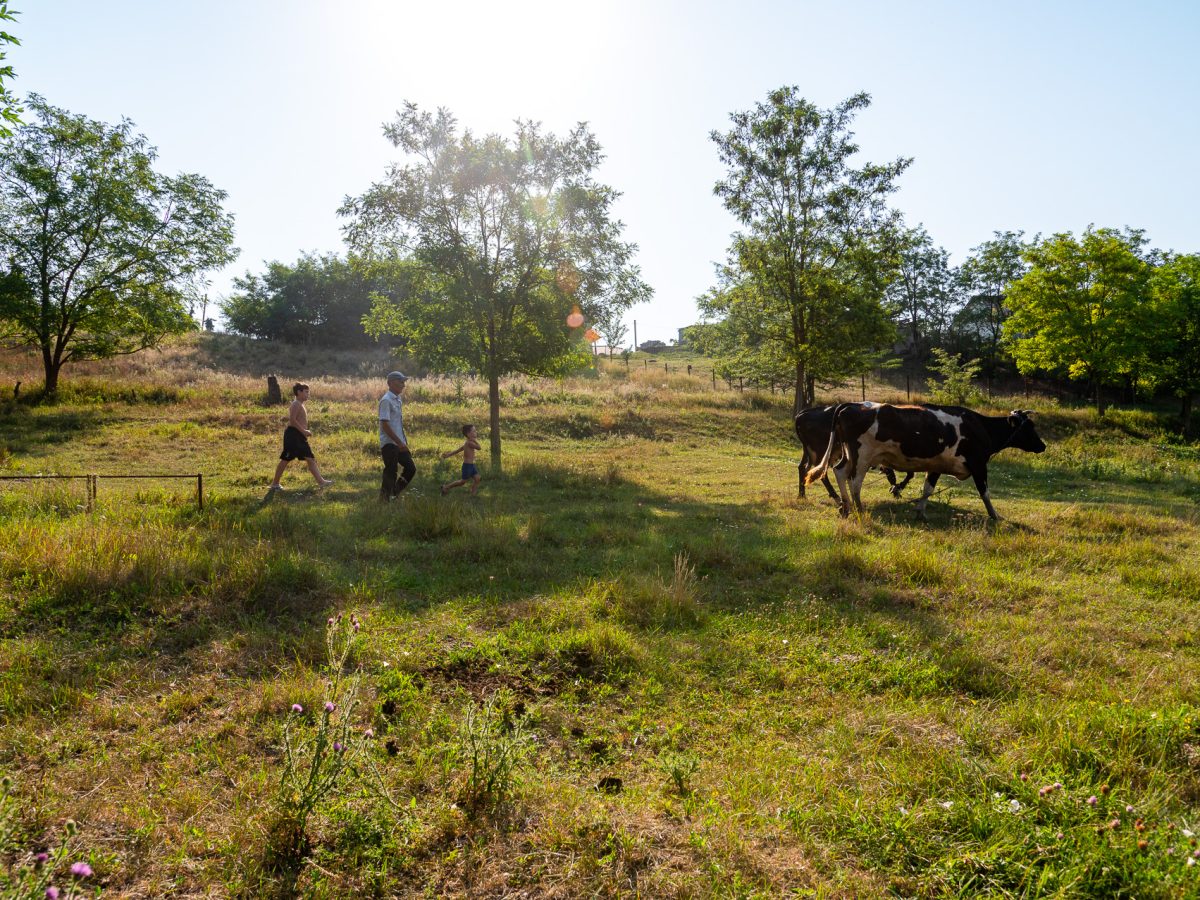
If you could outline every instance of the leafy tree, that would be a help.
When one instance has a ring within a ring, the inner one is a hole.
[[[940,348],[933,348],[930,369],[934,374],[930,379],[931,397],[934,403],[964,406],[972,405],[981,399],[980,393],[973,383],[981,368],[979,359],[964,361]]]
[[[608,347],[610,358],[613,354],[614,349],[623,343],[629,332],[628,326],[624,322],[624,308],[610,306],[602,310],[594,324],[597,331],[603,336]]]
[[[22,110],[17,99],[11,92],[5,82],[14,78],[15,74],[11,65],[0,65],[0,138],[7,138],[12,136],[11,126],[21,125],[19,115]],[[0,0],[0,21],[15,21],[15,11],[10,11],[7,0]],[[0,29],[0,47],[6,44],[20,45],[20,41],[13,35]],[[6,52],[0,49],[0,64],[6,57]]]
[[[936,245],[922,225],[901,233],[895,253],[897,258],[896,275],[888,289],[887,298],[898,312],[900,331],[906,338],[911,356],[922,357],[933,347],[942,345],[948,335],[958,294],[954,269],[949,265],[949,252]]]
[[[21,127],[13,138],[0,144],[0,256],[8,265],[0,290],[0,335],[8,344],[35,347],[42,353],[46,394],[55,394],[61,367],[68,361],[111,357],[158,345],[167,335],[194,328],[183,293],[190,277],[207,268],[223,265],[234,258],[232,219],[220,206],[226,195],[199,175],[161,176],[152,169],[157,153],[127,119],[114,127],[71,114],[32,94],[27,103],[40,122]]]
[[[234,280],[235,291],[220,304],[230,331],[248,336],[304,344],[316,341],[328,346],[356,348],[368,345],[374,340],[364,329],[363,320],[370,311],[373,295],[393,296],[408,283],[404,262],[397,260],[364,261],[343,259],[334,254],[306,254],[293,265],[271,261],[261,275],[248,273]]]
[[[963,355],[981,357],[982,369],[989,381],[998,373],[1001,361],[1003,325],[1008,313],[1004,302],[1009,285],[1024,275],[1028,268],[1022,256],[1026,248],[1023,231],[995,231],[993,240],[987,241],[972,249],[972,253],[958,270],[959,290],[969,297],[955,315],[951,329],[951,345]]]
[[[1136,370],[1151,351],[1149,305],[1144,302],[1150,267],[1142,252],[1145,241],[1142,231],[1088,228],[1079,240],[1069,233],[1057,234],[1028,248],[1024,255],[1031,269],[1010,286],[1006,301],[1012,313],[1004,325],[1005,338],[1020,371],[1026,374],[1039,370],[1086,379],[1093,391],[1099,416],[1105,412],[1104,387]]]
[[[1191,433],[1193,409],[1196,397],[1200,392],[1200,254],[1168,255],[1154,271],[1150,283],[1154,322],[1157,327],[1154,357],[1160,379],[1181,399],[1181,431],[1185,436]]]
[[[617,192],[595,181],[592,174],[603,158],[599,144],[583,123],[561,139],[529,122],[517,122],[512,138],[461,131],[452,113],[440,108],[435,116],[408,102],[384,133],[408,158],[408,164],[391,166],[384,181],[343,205],[348,243],[367,258],[407,255],[424,270],[418,301],[407,302],[378,298],[366,322],[371,333],[403,336],[414,356],[435,367],[478,369],[489,382],[491,460],[498,471],[501,466],[500,401],[499,379],[507,373],[554,374],[588,361],[579,329],[651,296],[632,261],[636,246],[620,241],[622,225],[610,217]],[[578,305],[584,325],[572,316]]]
[[[698,299],[698,305],[707,322],[697,326],[692,339],[698,350],[719,360],[717,370],[722,376],[744,377],[767,383],[793,384],[797,376],[791,303],[777,293],[764,290],[760,281],[733,267],[725,268],[722,285]],[[823,316],[808,323],[810,342],[806,350],[806,381],[796,393],[803,395],[805,404],[811,404],[817,382],[830,385],[873,368],[895,338],[895,328],[880,300],[885,288],[878,271],[866,264],[847,267],[839,280],[827,280],[820,298]]]
[[[757,358],[787,363],[795,388],[794,408],[798,411],[812,402],[815,381],[858,373],[863,359],[878,347],[889,327],[881,305],[887,265],[886,237],[899,229],[899,216],[885,204],[910,160],[851,168],[851,158],[858,152],[850,127],[857,112],[869,106],[870,96],[862,92],[825,111],[802,98],[794,86],[774,90],[751,111],[733,113],[731,131],[711,134],[729,174],[713,189],[746,230],[733,236],[726,287],[711,295],[709,312],[734,314],[734,305],[759,304],[758,311],[738,310],[735,326],[774,346],[756,351]],[[862,318],[848,329],[846,319]]]

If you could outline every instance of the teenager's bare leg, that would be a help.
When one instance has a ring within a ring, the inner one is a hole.
[[[288,466],[290,461],[281,459],[278,464],[271,487],[274,489],[280,488],[280,481],[283,474]]]
[[[470,495],[475,495],[479,486],[481,480],[481,476],[477,475],[472,479],[472,484],[470,490]]]
[[[450,490],[467,484],[466,480],[461,479],[454,482],[442,485],[441,492],[444,496]]]
[[[321,474],[315,458],[309,458],[306,462],[311,473],[318,483],[319,485],[323,486],[332,483],[330,479],[325,479]]]

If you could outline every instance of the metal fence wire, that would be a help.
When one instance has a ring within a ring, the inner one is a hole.
[[[199,511],[204,509],[204,501],[203,474],[122,474],[118,475],[93,473],[74,475],[47,474],[11,475],[0,475],[0,481],[86,480],[86,507],[89,512],[94,509],[97,498],[99,480],[104,479],[150,479],[154,480],[175,479],[183,479],[194,480],[196,484],[196,500]]]

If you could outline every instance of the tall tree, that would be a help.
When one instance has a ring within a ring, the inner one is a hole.
[[[1160,380],[1181,399],[1181,432],[1186,436],[1191,434],[1195,400],[1200,391],[1200,254],[1168,255],[1154,271],[1150,284],[1153,309],[1153,320],[1158,336],[1155,342],[1154,363]]]
[[[965,356],[977,356],[981,358],[983,372],[990,382],[999,372],[1004,321],[1008,314],[1005,304],[1005,298],[1009,285],[1024,275],[1028,268],[1022,256],[1026,248],[1023,231],[995,231],[993,239],[971,249],[972,253],[958,270],[959,288],[968,298],[956,314],[951,328],[953,348]]]
[[[897,311],[899,329],[912,357],[924,358],[933,347],[942,347],[949,332],[958,295],[954,269],[949,265],[949,252],[936,244],[923,226],[919,226],[905,230],[899,237],[896,253],[897,257],[896,274],[889,287],[887,297]]]
[[[797,87],[775,89],[752,110],[731,114],[732,130],[711,135],[729,172],[713,189],[746,231],[734,235],[729,259],[738,284],[747,278],[754,286],[750,295],[764,302],[763,314],[776,321],[764,337],[781,343],[771,354],[788,360],[795,383],[794,406],[797,412],[812,403],[814,380],[845,375],[846,349],[870,350],[877,336],[869,326],[848,349],[841,341],[854,334],[836,323],[847,312],[847,299],[864,300],[860,307],[873,321],[882,304],[884,236],[899,229],[899,215],[885,204],[911,159],[899,159],[889,164],[852,168],[851,159],[858,151],[850,127],[856,114],[870,104],[869,94],[860,93],[825,111],[799,96]]]
[[[0,292],[0,335],[7,343],[38,348],[43,359],[46,394],[57,391],[60,369],[66,362],[129,353],[157,345],[168,335],[194,328],[183,293],[188,279],[204,269],[220,266],[234,259],[232,217],[221,210],[224,194],[199,175],[161,176],[152,169],[157,153],[127,119],[114,127],[71,114],[32,94],[27,103],[39,122],[21,127],[13,138],[0,144],[0,259],[6,260],[8,273]]]
[[[1088,228],[1079,240],[1069,233],[1057,234],[1028,248],[1024,255],[1031,269],[1009,287],[1006,301],[1012,313],[1004,324],[1005,339],[1021,372],[1045,371],[1087,380],[1101,416],[1106,405],[1103,389],[1134,370],[1150,351],[1152,329],[1145,289],[1151,269],[1142,249],[1146,242],[1142,231]]]
[[[406,303],[380,297],[367,320],[371,332],[405,337],[412,354],[431,366],[477,369],[489,380],[491,459],[497,470],[501,469],[500,378],[509,373],[552,374],[586,359],[573,309],[578,306],[586,325],[604,318],[610,309],[624,310],[652,294],[632,262],[636,246],[621,240],[622,224],[610,215],[617,193],[592,177],[603,157],[598,141],[582,123],[561,139],[530,122],[517,122],[512,138],[461,131],[454,117],[445,108],[432,115],[407,102],[384,133],[407,157],[407,165],[392,165],[384,179],[358,198],[348,199],[340,212],[351,220],[344,230],[350,245],[367,258],[410,255],[427,273],[420,298]]]

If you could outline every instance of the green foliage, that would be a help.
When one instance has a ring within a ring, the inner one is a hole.
[[[70,361],[104,358],[156,346],[168,335],[194,328],[183,293],[189,279],[204,269],[232,261],[232,217],[220,209],[226,195],[199,175],[161,176],[152,169],[157,153],[127,119],[115,127],[70,114],[33,94],[27,103],[40,122],[23,126],[13,138],[0,144],[0,252],[8,262],[0,287],[0,341],[40,351],[49,395],[56,392],[60,367]]]
[[[930,377],[931,398],[935,403],[949,405],[970,406],[982,400],[982,394],[974,384],[981,368],[980,360],[976,359],[965,361],[936,347],[932,352],[932,360],[928,366],[936,377]]]
[[[689,752],[680,752],[668,750],[658,756],[657,763],[659,769],[668,777],[670,785],[677,794],[682,797],[690,796],[693,792],[691,781],[698,772],[700,767],[700,759],[696,754]]]
[[[376,262],[343,259],[333,254],[322,255],[306,254],[293,265],[276,262],[269,263],[262,275],[247,274],[234,280],[236,291],[220,304],[229,330],[237,334],[305,345],[314,344],[343,348],[367,346],[375,342],[362,325],[376,296],[390,298],[398,302],[419,302],[412,294],[414,275],[412,264],[391,260]]]
[[[1134,374],[1159,349],[1153,346],[1152,311],[1144,296],[1151,269],[1141,250],[1146,241],[1141,231],[1088,228],[1079,239],[1068,233],[1057,234],[1026,249],[1024,256],[1031,269],[1010,286],[1006,302],[1012,313],[1004,325],[1005,340],[1021,372],[1028,374],[1040,371],[1086,379],[1094,389],[1099,413],[1104,411],[1102,390],[1119,376]]]
[[[895,251],[897,263],[895,278],[888,287],[887,298],[897,313],[899,332],[907,341],[909,354],[921,357],[932,348],[944,346],[950,335],[953,309],[958,300],[957,281],[949,262],[948,251],[935,245],[932,238],[922,226],[904,231],[900,236]]]
[[[365,323],[371,334],[399,336],[413,354],[441,371],[476,370],[489,380],[491,463],[499,471],[501,464],[498,378],[509,373],[558,374],[590,363],[581,325],[572,318],[578,307],[585,323],[605,319],[651,296],[632,261],[636,246],[620,241],[621,224],[610,217],[617,193],[592,177],[603,157],[598,143],[582,123],[561,140],[531,122],[518,122],[513,138],[460,132],[455,118],[444,108],[433,115],[408,102],[384,133],[413,163],[391,168],[387,179],[342,207],[348,241],[367,259],[409,258],[423,268],[418,302],[404,297],[378,297]]]
[[[1189,433],[1194,399],[1200,392],[1200,254],[1170,255],[1157,266],[1150,280],[1150,292],[1157,337],[1151,357],[1151,366],[1158,379],[1184,401],[1181,428],[1184,434]]]
[[[989,377],[996,375],[1002,362],[1003,324],[1008,314],[1004,301],[1009,286],[1026,272],[1028,267],[1021,256],[1026,248],[1023,231],[996,231],[993,239],[974,248],[957,272],[960,293],[966,294],[966,299],[954,315],[949,349],[969,357],[978,356],[983,360],[984,371]]]
[[[11,92],[6,82],[16,76],[11,65],[1,65],[0,70],[0,139],[11,137],[12,131],[11,126],[21,125],[20,115],[22,111],[18,99]],[[0,0],[0,21],[14,21],[17,13],[9,10],[8,0]],[[20,41],[13,35],[0,29],[0,47],[6,44],[20,45]],[[0,64],[6,57],[6,52],[0,49]]]
[[[869,105],[869,95],[859,93],[830,110],[822,110],[800,97],[795,87],[778,88],[751,111],[732,113],[733,130],[711,134],[729,174],[713,189],[746,231],[734,236],[722,286],[700,300],[705,316],[722,320],[723,327],[708,332],[709,346],[725,355],[741,346],[744,362],[777,378],[785,374],[796,386],[796,408],[811,404],[815,381],[862,373],[895,335],[881,300],[895,264],[888,246],[899,227],[899,215],[885,204],[910,159],[853,169],[849,163],[858,150],[850,129],[855,114]]]

